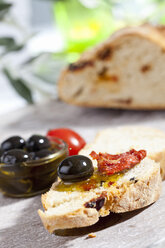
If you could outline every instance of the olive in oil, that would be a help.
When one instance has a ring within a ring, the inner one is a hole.
[[[5,194],[14,197],[27,197],[31,196],[47,191],[52,184],[57,178],[57,168],[60,162],[67,157],[68,153],[68,149],[66,143],[60,143],[54,153],[47,157],[38,160],[34,160],[27,162],[23,162],[19,164],[14,165],[0,164],[0,190]],[[53,150],[56,144],[52,144]]]

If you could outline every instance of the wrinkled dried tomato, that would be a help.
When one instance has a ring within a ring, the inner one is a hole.
[[[135,149],[131,149],[131,150],[125,153],[124,153],[113,155],[106,153],[101,153],[97,154],[97,153],[93,151],[89,154],[92,158],[97,160],[97,164],[99,172],[105,175],[111,175],[133,167],[139,163],[140,163],[141,160],[145,158],[147,153],[146,152],[145,150],[141,150],[137,151]]]

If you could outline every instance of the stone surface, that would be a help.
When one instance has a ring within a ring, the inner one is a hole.
[[[109,248],[113,247],[118,248],[132,248],[136,247],[143,248],[160,248],[165,247],[165,209],[164,205],[165,199],[165,183],[163,183],[163,190],[161,198],[154,204],[144,209],[124,214],[111,214],[108,216],[100,219],[98,223],[90,227],[70,230],[56,231],[56,234],[51,235],[45,231],[38,216],[37,211],[41,207],[40,196],[24,199],[18,199],[6,197],[0,194],[0,248],[47,248],[51,247],[66,248],[85,248],[101,248],[99,247]],[[74,129],[80,133],[87,141],[91,141],[98,130],[107,127],[114,127],[120,125],[144,125],[158,128],[165,131],[165,111],[130,111],[102,109],[90,109],[71,106],[57,101],[35,106],[31,106],[22,110],[1,117],[0,129],[1,131],[0,136],[1,140],[13,134],[20,134],[26,137],[33,133],[40,133],[44,134],[49,128],[65,127],[69,127]],[[96,233],[96,237],[89,239],[87,234],[92,232]]]

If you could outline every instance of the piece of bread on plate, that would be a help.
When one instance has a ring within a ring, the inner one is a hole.
[[[46,229],[51,233],[55,230],[58,229],[77,228],[91,225],[97,222],[100,216],[104,216],[109,215],[110,212],[121,213],[138,209],[149,205],[156,201],[159,198],[161,190],[161,183],[160,168],[159,164],[147,157],[145,157],[131,169],[109,176],[103,178],[98,177],[97,160],[91,159],[95,168],[96,178],[94,173],[94,179],[100,178],[94,188],[89,186],[91,185],[93,178],[79,183],[64,184],[60,179],[52,185],[50,191],[42,195],[42,203],[45,210],[46,211],[38,210],[38,213]],[[89,155],[92,150],[111,153],[111,146],[109,141],[108,144],[106,138],[108,133],[102,133],[102,139],[97,139],[92,143],[84,148],[80,153],[90,157]],[[81,183],[85,186],[86,190],[81,188]],[[141,144],[141,149],[143,149],[143,144]],[[113,145],[117,145],[114,142]]]
[[[130,27],[120,30],[115,33],[108,39],[82,55],[78,61],[70,65],[63,71],[59,80],[59,95],[61,99],[69,103],[82,106],[93,107],[121,108],[124,109],[165,109],[165,86],[164,82],[165,74],[164,66],[165,62],[165,27],[156,27],[147,25],[136,27]]]
[[[113,154],[125,152],[133,148],[137,150],[142,148],[147,151],[147,156],[155,161],[160,163],[160,168],[161,174],[163,181],[165,178],[165,132],[153,128],[141,126],[123,126],[125,127],[108,128],[101,131],[97,133],[95,140],[92,144],[93,149],[97,152],[109,152]],[[91,144],[88,144],[79,152],[83,155],[89,156],[91,149]],[[106,145],[101,146],[105,143]]]

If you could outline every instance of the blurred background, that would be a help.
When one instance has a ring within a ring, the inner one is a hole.
[[[105,39],[116,30],[125,26],[129,26],[141,24],[149,22],[156,25],[161,25],[165,24],[165,0],[70,0],[0,0],[0,115],[26,106],[26,105],[58,98],[56,87],[58,78],[61,70],[67,64],[75,61],[83,51]]]

